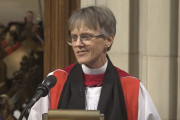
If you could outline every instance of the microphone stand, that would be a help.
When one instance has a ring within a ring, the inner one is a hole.
[[[33,97],[28,103],[22,112],[18,120],[22,120],[23,117],[27,109],[31,108],[41,97],[46,97],[44,96],[48,95],[50,89],[55,85],[57,80],[55,76],[51,75],[49,76],[48,76],[44,82],[37,87],[36,92],[36,93]]]
[[[29,109],[30,108],[42,97],[43,93],[44,92],[38,91],[36,92],[40,94],[35,94],[35,95],[32,100],[31,99],[23,110],[18,120],[22,120],[22,119],[24,115],[28,108]]]
[[[26,105],[26,107],[25,107],[20,115],[18,120],[22,120],[22,119],[28,108],[30,108],[30,106]]]

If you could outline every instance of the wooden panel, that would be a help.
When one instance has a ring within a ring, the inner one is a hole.
[[[80,0],[44,0],[45,11],[44,14],[44,24],[45,34],[44,53],[44,76],[45,76],[50,72],[56,69],[64,67],[75,62],[76,61],[71,47],[67,45],[66,38],[68,35],[68,26],[67,24],[69,16],[73,10],[74,10],[80,7]]]
[[[59,29],[59,44],[58,42],[59,47],[57,47],[59,52],[60,51],[58,55],[59,61],[56,62],[59,63],[60,66],[58,67],[63,67],[68,65],[69,63],[69,53],[68,55],[69,51],[69,47],[66,41],[66,37],[68,36],[68,28],[67,23],[69,15],[69,2],[68,0],[64,0],[67,2],[59,2],[59,16],[60,16],[58,28],[62,28],[63,26],[63,29]]]
[[[74,10],[79,9],[81,4],[80,1],[81,0],[71,0],[70,4],[69,2],[70,10],[70,14],[68,15],[71,15],[72,14]],[[77,60],[76,59],[74,55],[74,53],[71,47],[69,49],[69,56],[70,54],[69,59],[70,61],[68,62],[73,63]]]
[[[50,38],[51,40],[50,35],[50,24],[51,26],[50,21],[51,23],[50,15],[51,11],[50,10],[50,1],[52,0],[44,0],[44,34],[45,38],[44,45],[44,75],[45,75],[50,71],[51,67],[51,61],[49,57],[51,56],[51,43]]]

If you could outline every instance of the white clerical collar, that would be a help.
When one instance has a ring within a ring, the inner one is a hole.
[[[85,74],[93,75],[105,73],[106,67],[107,69],[107,65],[108,61],[107,63],[108,60],[106,60],[106,62],[101,68],[95,69],[90,68],[83,64],[82,65],[82,69]]]

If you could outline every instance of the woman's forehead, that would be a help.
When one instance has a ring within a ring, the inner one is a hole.
[[[71,27],[70,31],[79,30],[79,31],[82,30],[91,30],[96,31],[101,30],[98,28],[100,28],[98,24],[96,25],[93,24],[86,21],[80,20],[76,20]]]
[[[92,29],[84,25],[79,25],[81,26],[77,26],[73,28],[71,32],[80,31],[80,32],[83,31],[94,31],[94,29]]]
[[[100,30],[96,30],[89,28],[86,26],[82,26],[78,28],[74,28],[71,32],[71,34],[78,34],[87,33],[92,34],[101,33]]]

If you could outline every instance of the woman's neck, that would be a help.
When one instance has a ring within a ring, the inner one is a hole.
[[[90,68],[83,64],[82,65],[83,72],[86,74],[93,75],[105,73],[105,71],[107,67],[108,62],[107,61],[108,61],[107,58],[105,63],[102,67],[101,67],[97,69],[94,69]]]

